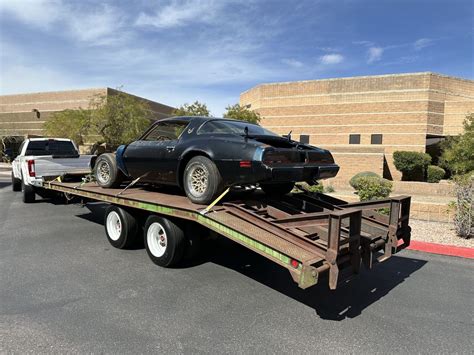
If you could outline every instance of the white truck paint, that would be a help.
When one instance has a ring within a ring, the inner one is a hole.
[[[22,181],[25,186],[41,186],[45,178],[55,177],[67,174],[85,174],[91,172],[91,160],[94,155],[79,155],[77,147],[71,140],[58,138],[31,138],[25,140],[20,147],[19,154],[12,162],[12,173],[14,178]]]

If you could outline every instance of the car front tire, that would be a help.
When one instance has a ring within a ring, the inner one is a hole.
[[[187,196],[193,203],[202,204],[208,204],[212,202],[223,189],[222,178],[214,162],[205,156],[196,156],[191,159],[186,166],[183,178],[183,185]]]
[[[120,186],[124,178],[122,172],[118,169],[116,161],[114,154],[107,153],[99,156],[96,161],[94,169],[95,178],[99,186],[106,188],[112,188]]]

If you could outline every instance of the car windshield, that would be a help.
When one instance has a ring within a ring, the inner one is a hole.
[[[77,155],[78,153],[71,141],[60,141],[50,139],[52,140],[31,141],[29,142],[26,150],[25,155],[34,155],[38,156],[45,155]]]
[[[245,128],[248,127],[248,135],[253,136],[265,135],[272,136],[278,136],[278,135],[257,125],[249,123],[239,121],[227,120],[213,120],[207,122],[199,129],[198,134],[232,134],[245,135]]]

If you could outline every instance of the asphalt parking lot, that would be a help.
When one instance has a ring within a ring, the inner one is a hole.
[[[323,283],[305,291],[298,289],[286,271],[255,254],[222,238],[209,241],[201,258],[180,268],[166,269],[154,265],[149,260],[144,249],[116,250],[105,239],[102,221],[103,205],[95,204],[84,207],[41,201],[28,205],[22,204],[20,194],[11,192],[8,178],[0,181],[0,353],[65,353],[139,353],[155,351],[180,353],[471,353],[473,346],[474,261],[470,260],[404,251],[369,272],[364,272],[332,293]]]

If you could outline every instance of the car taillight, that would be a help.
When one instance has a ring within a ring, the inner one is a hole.
[[[239,163],[241,168],[251,168],[251,161],[240,161],[240,163]]]
[[[30,177],[35,177],[35,164],[34,160],[28,160],[27,162],[28,168],[28,172]]]

